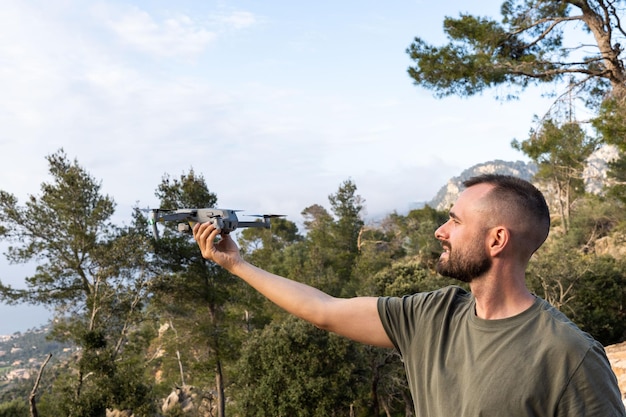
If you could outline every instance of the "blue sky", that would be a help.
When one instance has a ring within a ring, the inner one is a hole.
[[[48,181],[46,156],[62,148],[102,184],[102,191],[117,201],[116,223],[130,222],[131,206],[155,207],[154,191],[165,173],[176,176],[193,169],[204,176],[211,191],[217,193],[219,207],[241,209],[251,213],[284,213],[294,222],[301,222],[300,211],[313,204],[328,205],[328,198],[347,178],[355,182],[371,219],[395,211],[406,212],[413,203],[430,200],[449,178],[475,164],[496,159],[525,160],[524,156],[510,147],[511,139],[525,139],[535,114],[543,114],[550,104],[537,89],[525,92],[517,102],[496,102],[495,91],[477,97],[436,99],[430,92],[413,85],[405,70],[411,63],[405,51],[416,35],[436,44],[443,44],[442,20],[463,12],[497,17],[501,2],[351,1],[178,1],[4,0],[0,9],[0,188],[24,201],[29,194],[39,195],[40,183]],[[41,308],[0,306],[1,317],[0,334],[23,330],[46,320]],[[0,280],[20,287],[30,267],[11,266],[0,258]]]

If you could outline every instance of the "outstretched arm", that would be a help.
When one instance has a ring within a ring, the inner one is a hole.
[[[240,255],[238,247],[228,234],[223,234],[220,241],[215,243],[217,237],[220,232],[210,223],[196,224],[193,232],[203,257],[216,263],[242,279],[270,300],[288,312],[301,318],[318,327],[366,344],[392,348],[393,346],[382,325],[377,309],[377,297],[336,298],[310,286],[265,271],[245,261]]]

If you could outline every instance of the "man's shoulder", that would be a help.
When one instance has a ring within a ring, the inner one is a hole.
[[[470,299],[472,296],[470,292],[463,288],[454,284],[434,290],[416,293],[402,297],[408,299],[415,298],[438,299],[454,299],[458,298],[463,299]]]
[[[577,346],[581,351],[585,352],[597,344],[599,344],[590,334],[583,331],[570,319],[562,312],[544,300],[539,299],[538,319],[542,327],[547,327],[551,331],[543,333],[554,340],[555,343],[570,346]]]
[[[380,319],[387,333],[399,352],[405,352],[415,340],[429,340],[429,335],[440,331],[441,323],[460,323],[471,309],[473,298],[469,292],[459,286],[449,286],[437,290],[417,293],[400,297],[381,297],[378,301],[378,308]],[[421,335],[419,339],[414,338],[417,334]]]
[[[459,286],[448,286],[436,290],[417,293],[400,297],[381,297],[379,300],[379,313],[386,311],[391,314],[414,314],[420,311],[426,313],[433,315],[446,312],[448,314],[472,303],[473,297],[470,292]]]
[[[528,324],[534,328],[532,340],[527,345],[528,354],[535,352],[535,357],[541,358],[544,369],[550,369],[553,374],[561,373],[564,379],[580,378],[584,379],[590,377],[596,380],[607,379],[602,384],[613,379],[612,373],[609,362],[603,347],[593,336],[581,329],[563,313],[544,300],[540,300],[538,311],[535,320]]]

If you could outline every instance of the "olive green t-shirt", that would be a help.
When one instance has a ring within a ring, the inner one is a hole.
[[[579,416],[610,417],[626,415],[617,382],[602,346],[589,335],[583,332],[561,313],[539,297],[530,308],[516,316],[499,320],[482,320],[475,315],[475,298],[460,287],[452,286],[441,290],[402,297],[381,297],[378,302],[378,309],[384,328],[403,359],[417,417],[528,417],[532,416],[569,417]]]

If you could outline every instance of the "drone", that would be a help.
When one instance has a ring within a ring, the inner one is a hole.
[[[282,215],[271,214],[259,215],[249,215],[249,216],[262,218],[262,221],[239,221],[236,213],[240,210],[236,210],[213,208],[187,208],[183,209],[170,210],[162,209],[148,209],[149,213],[149,220],[155,240],[159,240],[159,234],[156,223],[168,221],[178,221],[178,231],[183,232],[190,233],[193,227],[197,223],[204,223],[211,222],[218,229],[227,234],[239,228],[245,227],[270,228],[270,219],[278,217],[285,217]]]

